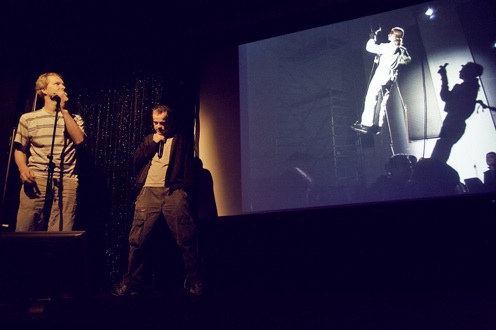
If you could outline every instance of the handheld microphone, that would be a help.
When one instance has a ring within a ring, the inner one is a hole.
[[[438,73],[442,75],[442,78],[444,74],[445,76],[446,71],[445,69],[448,64],[448,63],[443,64],[445,65],[440,65],[439,68]]]
[[[55,95],[54,95],[50,97],[51,99],[52,100],[57,102],[58,103],[62,102],[61,101],[60,95],[59,97],[56,93]]]
[[[159,142],[158,157],[161,158],[162,158],[163,155],[164,141],[162,140],[160,141]]]
[[[60,107],[61,100],[60,96],[59,96],[55,94],[56,95],[54,95],[50,97],[52,99],[50,100],[56,101],[57,104],[56,107],[58,110]]]

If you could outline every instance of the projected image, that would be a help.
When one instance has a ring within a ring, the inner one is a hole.
[[[244,44],[239,46],[242,177],[242,212],[255,212],[386,201],[496,191],[496,187],[484,185],[485,172],[490,169],[485,155],[496,150],[495,110],[496,100],[496,64],[494,6],[490,1],[459,1],[432,2]]]

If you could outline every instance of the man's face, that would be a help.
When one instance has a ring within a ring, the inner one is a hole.
[[[167,120],[167,113],[164,112],[159,114],[159,113],[154,112],[152,115],[153,122],[153,126],[156,133],[164,136],[169,129],[170,127],[170,120]]]
[[[395,31],[393,30],[391,30],[388,35],[388,40],[391,41],[395,41],[396,37]]]
[[[45,94],[51,97],[56,95],[57,94],[61,95],[60,91],[65,91],[65,86],[63,81],[61,77],[55,75],[51,75],[47,77],[47,87],[43,90]]]
[[[487,154],[486,157],[486,161],[487,165],[495,165],[496,163],[496,155],[491,153],[492,154]]]

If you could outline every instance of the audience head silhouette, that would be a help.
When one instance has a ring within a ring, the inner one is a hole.
[[[405,181],[403,180],[409,181],[412,171],[412,164],[409,156],[405,154],[396,154],[391,156],[385,166],[387,174],[390,178]]]
[[[423,158],[418,161],[413,170],[411,180],[412,194],[413,192],[414,197],[422,197],[445,196],[451,195],[459,193],[460,176],[456,170],[447,164],[434,158]]]

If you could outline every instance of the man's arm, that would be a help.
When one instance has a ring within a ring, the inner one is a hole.
[[[158,142],[155,142],[151,136],[147,136],[135,151],[133,158],[134,167],[135,171],[139,171],[146,163],[150,161],[158,150]]]
[[[446,67],[449,64],[447,63],[439,67],[438,73],[440,74],[441,78],[441,84],[442,82],[440,96],[445,103],[448,99],[450,95]]]
[[[60,98],[60,111],[64,119],[66,129],[69,135],[73,141],[75,145],[81,144],[84,140],[85,135],[82,129],[74,119],[69,110],[68,111],[65,107],[66,102],[69,100],[67,95],[64,91],[64,93],[58,95]]]
[[[366,44],[366,50],[371,53],[377,54],[381,54],[382,52],[382,48],[381,44],[376,44],[375,40],[373,39],[369,39]]]
[[[408,51],[405,47],[401,47],[400,64],[407,64],[411,62],[411,57]]]
[[[77,145],[81,144],[84,140],[85,135],[83,131],[75,121],[73,117],[68,110],[62,109],[61,108],[61,113],[62,113],[67,131],[69,135],[75,144],[76,145]]]
[[[20,178],[23,183],[27,182],[28,183],[32,183],[36,182],[36,178],[34,174],[29,168],[27,165],[27,161],[26,148],[21,146],[20,144],[16,143],[16,148],[14,152],[14,160],[18,168],[20,174]]]

